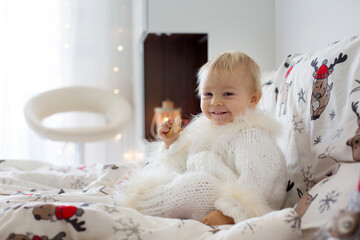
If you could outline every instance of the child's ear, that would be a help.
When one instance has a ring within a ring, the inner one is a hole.
[[[258,103],[259,102],[262,95],[261,91],[256,90],[255,92],[251,94],[250,99],[250,106],[248,107],[252,108],[255,108]]]

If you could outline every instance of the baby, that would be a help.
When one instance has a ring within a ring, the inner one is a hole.
[[[239,52],[225,52],[205,64],[198,73],[198,94],[201,99],[201,107],[202,113],[195,117],[183,131],[170,137],[165,136],[173,123],[172,119],[163,123],[159,129],[159,135],[162,140],[159,144],[158,151],[151,154],[148,165],[141,169],[133,171],[131,175],[120,181],[118,195],[118,200],[120,205],[134,208],[144,214],[175,218],[194,219],[208,225],[233,224],[248,218],[259,216],[281,207],[286,194],[286,164],[272,136],[279,129],[275,122],[256,109],[261,96],[260,70],[257,64],[246,54]]]

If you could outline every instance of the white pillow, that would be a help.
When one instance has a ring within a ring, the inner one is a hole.
[[[352,193],[357,191],[359,181],[360,167],[360,163],[351,163],[346,164],[340,164],[338,172],[334,175],[324,179],[318,183],[307,193],[302,197],[297,205],[296,204],[295,210],[301,218],[301,228],[304,230],[321,227],[328,223],[338,211],[347,207],[349,198]]]
[[[269,96],[264,97],[269,101],[276,96],[275,89],[279,89],[275,108],[270,106],[276,118],[281,122],[283,134],[279,140],[279,144],[287,161],[289,172],[288,192],[286,206],[293,206],[298,200],[305,193],[317,182],[325,177],[336,173],[338,163],[351,162],[359,162],[360,158],[354,157],[352,147],[348,144],[348,140],[354,137],[355,133],[359,127],[358,123],[360,114],[360,103],[356,104],[360,99],[360,38],[356,36],[351,38],[344,39],[318,50],[285,58],[275,75]],[[327,88],[327,95],[317,90]],[[314,112],[313,109],[321,109]]]

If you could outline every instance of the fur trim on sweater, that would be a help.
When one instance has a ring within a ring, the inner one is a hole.
[[[154,152],[149,160],[150,164],[144,168],[134,171],[129,181],[123,181],[118,188],[117,200],[121,206],[137,208],[137,203],[143,194],[163,185],[170,184],[177,176],[193,172],[206,173],[215,177],[220,182],[219,195],[214,206],[226,215],[234,218],[235,222],[251,217],[260,216],[274,209],[280,208],[285,197],[286,183],[286,164],[272,136],[280,132],[280,125],[265,113],[257,110],[249,110],[243,115],[237,116],[233,122],[222,125],[217,125],[208,120],[202,113],[195,117],[191,122],[180,134],[179,138],[166,150],[163,146],[158,148],[158,152]]]

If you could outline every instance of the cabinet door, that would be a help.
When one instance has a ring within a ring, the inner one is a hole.
[[[200,101],[196,95],[196,90],[197,72],[200,67],[207,62],[207,51],[208,47],[207,42],[207,34],[148,34],[144,44],[144,82],[145,118],[144,122],[145,126],[145,138],[149,140],[153,140],[150,133],[150,129],[155,107],[160,107],[163,100],[168,99],[174,101],[175,107],[180,107],[182,110],[182,116],[185,121],[191,118],[191,116],[200,112]]]

